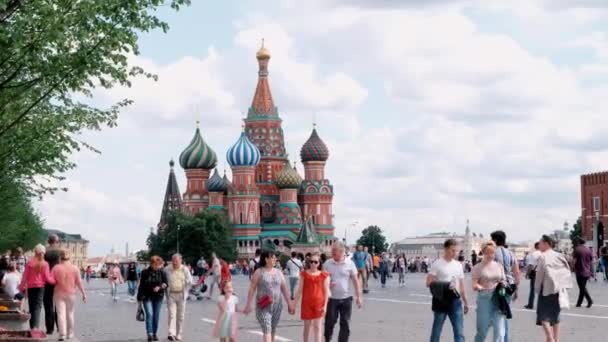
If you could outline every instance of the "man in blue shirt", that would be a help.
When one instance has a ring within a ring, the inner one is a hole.
[[[367,276],[367,264],[366,266],[367,253],[363,251],[363,246],[358,244],[357,251],[353,254],[352,259],[358,272],[358,276],[361,278],[363,293],[369,293],[368,287]]]

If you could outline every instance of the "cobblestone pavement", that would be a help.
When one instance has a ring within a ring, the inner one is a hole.
[[[408,274],[406,287],[398,287],[396,278],[389,279],[389,283],[386,289],[381,288],[378,281],[370,280],[370,292],[365,298],[364,309],[354,309],[351,326],[352,332],[350,341],[356,342],[379,341],[402,341],[407,342],[428,341],[432,318],[428,290],[424,288],[424,276],[420,274]],[[136,304],[126,301],[126,285],[121,286],[120,293],[121,299],[114,304],[109,296],[109,287],[104,280],[93,280],[88,286],[89,302],[85,305],[78,305],[76,319],[76,330],[79,341],[145,341],[144,324],[135,320]],[[590,291],[596,303],[592,309],[581,308],[571,309],[562,313],[562,341],[567,342],[573,341],[598,342],[607,341],[604,328],[608,322],[608,283],[600,282],[590,284]],[[185,341],[214,341],[211,337],[212,323],[216,316],[216,306],[212,300],[188,302],[186,324]],[[513,342],[544,341],[541,329],[535,325],[535,315],[533,311],[523,310],[524,300],[527,296],[529,286],[526,281],[522,286],[521,292],[522,298],[514,303]],[[295,316],[291,316],[284,312],[277,338],[277,342],[301,341],[302,323]],[[238,341],[261,341],[258,327],[253,314],[247,317],[240,315]],[[243,303],[246,299],[248,281],[246,277],[237,276],[234,281],[237,294]],[[475,325],[475,312],[473,308],[465,320],[466,341],[473,341]],[[159,337],[166,340],[167,328],[166,306],[163,306]],[[452,341],[450,323],[446,321],[442,341]],[[469,301],[474,305],[475,295],[469,292]],[[570,294],[573,302],[578,291],[574,289]]]

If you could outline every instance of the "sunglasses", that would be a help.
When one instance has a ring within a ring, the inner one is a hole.
[[[318,264],[321,263],[317,260],[310,260],[309,262],[312,264]]]

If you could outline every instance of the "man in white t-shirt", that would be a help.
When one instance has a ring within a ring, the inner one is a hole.
[[[539,242],[536,242],[534,246],[534,251],[530,252],[526,257],[525,261],[526,265],[526,276],[530,281],[530,289],[528,303],[524,308],[532,310],[534,307],[534,300],[535,294],[534,289],[536,274],[536,269],[541,253],[539,249]]]
[[[2,286],[4,293],[8,295],[10,299],[15,299],[19,300],[23,299],[23,295],[19,291],[18,287],[21,282],[21,274],[17,271],[15,263],[10,263],[8,267],[8,271],[2,279]]]
[[[349,324],[351,318],[353,297],[350,286],[352,284],[355,293],[356,303],[360,309],[362,306],[362,298],[361,287],[358,278],[358,271],[353,261],[349,258],[345,258],[345,247],[343,243],[338,241],[332,245],[332,258],[326,261],[323,266],[324,271],[328,272],[330,276],[330,283],[331,293],[326,310],[324,331],[325,341],[331,341],[335,324],[340,320],[339,342],[347,342],[350,335],[350,328]]]
[[[291,255],[291,259],[287,261],[286,266],[288,271],[288,275],[290,290],[291,299],[294,300],[295,296],[295,292],[296,286],[300,277],[300,274],[303,270],[303,266],[302,262],[297,258],[297,254],[294,250]]]
[[[458,296],[448,297],[449,293],[441,298],[442,309],[443,310],[434,310],[434,319],[430,342],[439,342],[441,337],[441,331],[446,318],[449,317],[452,325],[455,342],[464,342],[464,318],[463,313],[467,315],[469,307],[464,284],[464,273],[462,264],[455,259],[458,255],[459,251],[459,245],[457,241],[453,239],[449,239],[444,242],[444,256],[433,263],[426,278],[426,284],[428,288],[443,286],[448,292],[453,290],[457,291]],[[440,300],[434,297],[434,302]]]

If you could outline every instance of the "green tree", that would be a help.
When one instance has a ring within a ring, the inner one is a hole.
[[[576,239],[580,238],[583,236],[582,227],[582,219],[583,218],[579,217],[576,222],[573,226],[570,232],[570,238],[574,246],[574,244]]]
[[[0,193],[14,180],[24,183],[28,192],[40,195],[61,189],[62,174],[76,166],[69,155],[83,148],[98,151],[80,138],[85,130],[99,130],[102,126],[114,127],[120,109],[132,102],[126,98],[106,108],[91,106],[89,99],[96,88],[111,88],[116,85],[130,86],[132,77],[140,75],[155,78],[139,67],[129,65],[128,56],[139,54],[138,35],[157,29],[168,31],[168,25],[154,15],[161,6],[169,5],[176,10],[189,4],[189,0],[0,0]]]
[[[172,254],[177,253],[177,243],[179,234],[179,251],[186,263],[195,264],[200,257],[211,258],[211,253],[215,252],[219,257],[228,261],[234,261],[237,256],[236,245],[232,235],[231,227],[225,215],[216,214],[207,211],[203,211],[193,216],[177,212],[170,213],[168,220],[168,224],[163,232],[159,234],[151,233],[147,241],[150,256],[156,254],[168,260]]]
[[[358,239],[357,244],[365,246],[369,248],[370,253],[380,253],[385,252],[388,248],[388,243],[386,243],[386,237],[384,236],[380,227],[373,225],[369,226],[362,231],[362,236]]]
[[[17,247],[21,247],[27,250],[31,249],[38,243],[43,242],[44,236],[44,232],[42,228],[42,221],[32,208],[31,199],[22,185],[16,182],[9,182],[5,187],[4,191],[0,194],[0,203],[2,203],[0,210],[0,237],[0,252],[9,249],[13,250]]]

